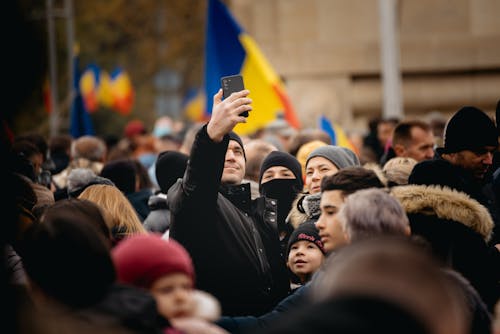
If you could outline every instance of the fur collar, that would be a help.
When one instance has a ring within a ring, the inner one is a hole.
[[[491,238],[494,222],[487,208],[466,194],[446,187],[418,185],[405,185],[391,188],[391,194],[399,200],[405,210],[408,214],[415,213],[434,215],[441,219],[453,220],[469,227],[481,235],[487,242]]]

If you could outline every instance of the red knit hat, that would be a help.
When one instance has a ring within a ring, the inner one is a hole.
[[[146,129],[143,122],[141,120],[135,119],[130,121],[126,124],[126,125],[124,129],[124,136],[128,138],[131,138],[137,135],[144,134],[146,133]]]
[[[123,240],[116,246],[112,250],[112,256],[119,282],[136,286],[148,289],[160,277],[173,273],[184,273],[191,277],[194,285],[194,270],[191,257],[183,246],[174,240],[163,240],[159,234],[150,233],[148,234],[139,234],[133,235]]]

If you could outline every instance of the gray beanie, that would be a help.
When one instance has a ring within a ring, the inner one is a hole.
[[[357,156],[354,152],[347,148],[338,146],[331,145],[321,146],[322,147],[317,148],[310,153],[306,161],[306,167],[310,159],[314,158],[319,156],[325,158],[333,163],[337,168],[341,169],[347,167],[356,166],[360,166],[360,162]]]

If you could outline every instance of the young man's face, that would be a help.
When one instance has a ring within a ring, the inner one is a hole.
[[[192,315],[194,309],[193,284],[191,277],[183,273],[173,273],[161,277],[154,282],[150,290],[156,301],[158,312],[168,319],[184,317]]]
[[[339,221],[337,218],[337,214],[344,203],[344,197],[341,190],[329,190],[322,192],[320,206],[321,214],[316,224],[317,227],[326,252],[330,252],[348,243],[345,234]]]
[[[230,140],[228,146],[225,157],[224,168],[223,173],[221,179],[221,183],[226,184],[233,184],[237,185],[241,183],[245,174],[245,159],[243,150],[241,146],[235,140]]]
[[[262,177],[261,184],[263,184],[270,181],[274,179],[296,179],[295,175],[293,173],[289,168],[282,166],[274,166],[269,168],[263,173]]]
[[[444,155],[452,164],[460,166],[465,169],[471,172],[477,180],[482,180],[489,169],[492,165],[493,161],[493,154],[495,150],[495,146],[487,146],[477,150],[465,150],[458,152]]]

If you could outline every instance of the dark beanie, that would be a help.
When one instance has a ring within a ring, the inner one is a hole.
[[[119,189],[125,194],[132,193],[136,191],[136,174],[137,174],[135,165],[133,161],[128,159],[121,160],[116,160],[108,162],[104,165],[101,171],[100,176],[108,179],[112,181],[116,186]]]
[[[155,175],[159,186],[162,193],[167,193],[169,188],[176,182],[178,178],[182,178],[184,174],[187,165],[188,159],[188,155],[177,151],[165,151],[160,153],[157,159],[155,166]]]
[[[317,245],[320,250],[325,254],[325,250],[317,229],[314,222],[310,221],[306,221],[298,226],[292,233],[290,236],[287,247],[287,254],[289,254],[291,246],[295,243],[302,240],[306,240],[312,242]]]
[[[166,275],[177,273],[183,273],[189,276],[194,282],[195,274],[191,257],[185,248],[179,243],[172,239],[166,240],[162,239],[160,235],[151,233],[147,234],[136,234],[124,239],[116,246],[112,250],[112,257],[116,270],[118,281],[122,283],[129,284],[139,287],[149,289],[156,280]]]
[[[239,135],[232,131],[229,134],[229,135],[230,140],[234,140],[234,141],[238,142],[238,143],[242,149],[243,150],[243,154],[246,161],[246,156],[244,147],[242,139],[239,136]]]
[[[295,176],[297,180],[300,180],[300,190],[303,186],[303,182],[301,166],[299,162],[295,157],[288,153],[280,151],[271,151],[266,157],[263,161],[261,166],[259,180],[259,184],[261,183],[264,172],[271,167],[278,166],[282,166],[288,168]]]
[[[449,120],[445,128],[444,135],[444,147],[438,148],[437,151],[439,154],[446,153],[453,153],[465,150],[472,150],[488,146],[498,147],[498,133],[495,125],[492,119],[486,113],[479,109],[471,106],[465,106],[456,112]]]

